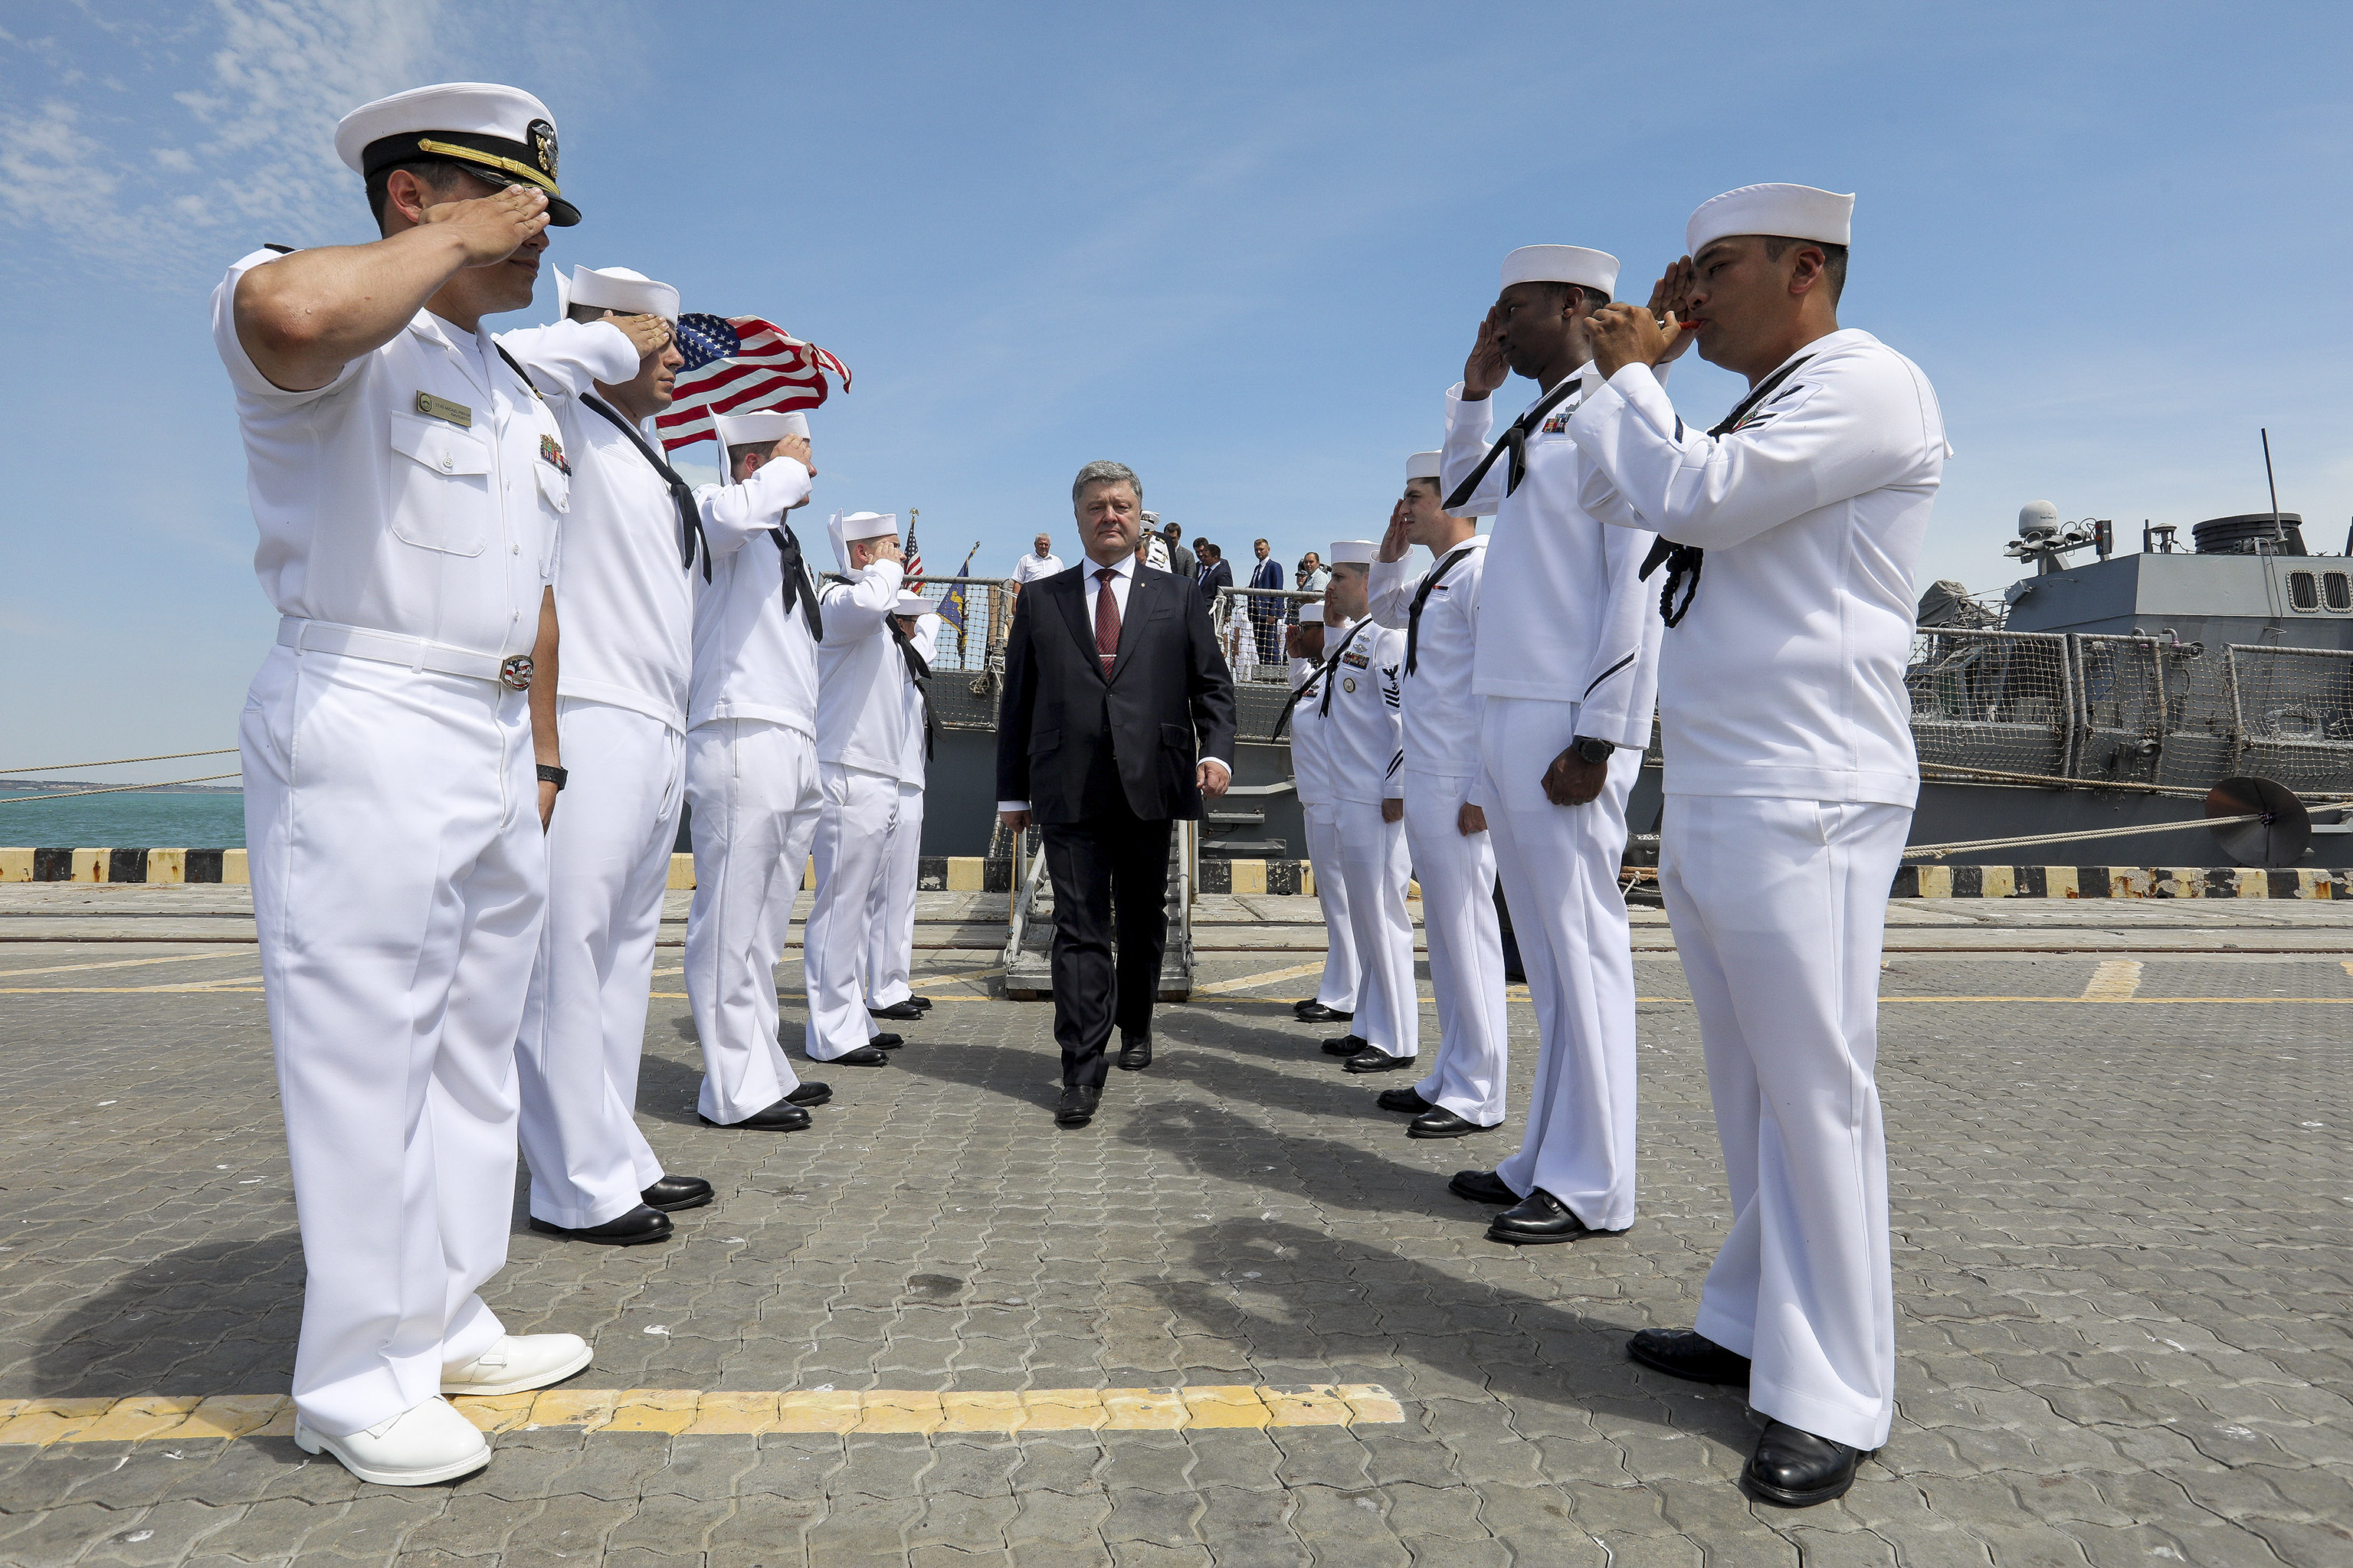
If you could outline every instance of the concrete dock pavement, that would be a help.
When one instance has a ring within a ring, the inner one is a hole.
[[[751,1138],[694,1122],[698,1059],[677,974],[682,896],[658,957],[639,1119],[666,1162],[719,1187],[668,1247],[612,1252],[517,1232],[491,1298],[513,1331],[584,1332],[598,1359],[563,1390],[478,1411],[499,1452],[480,1476],[414,1492],[366,1488],[279,1436],[301,1276],[245,889],[14,884],[0,888],[0,1563],[604,1562],[638,1563],[2342,1563],[2353,1555],[2353,1284],[2345,1179],[2353,1167],[2353,908],[2307,900],[1905,900],[1892,910],[1882,1023],[1894,1210],[1901,1395],[1894,1435],[1845,1500],[1794,1514],[1747,1502],[1731,1485],[1757,1426],[1736,1394],[1656,1378],[1622,1358],[1632,1329],[1685,1323],[1726,1215],[1694,1016],[1662,917],[1635,911],[1644,1049],[1642,1215],[1627,1237],[1551,1248],[1494,1247],[1444,1179],[1514,1147],[1535,1044],[1525,1000],[1513,1003],[1514,1118],[1497,1132],[1448,1143],[1411,1142],[1287,1016],[1321,957],[1313,900],[1249,895],[1203,900],[1195,1000],[1162,1010],[1154,1070],[1116,1075],[1092,1128],[1055,1131],[1050,1007],[994,999],[1003,895],[923,894],[916,988],[940,1001],[889,1068],[831,1072],[837,1097],[807,1133]]]

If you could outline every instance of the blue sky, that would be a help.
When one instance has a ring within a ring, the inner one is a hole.
[[[366,98],[433,79],[508,79],[544,98],[561,127],[565,184],[587,221],[557,236],[554,262],[632,266],[679,284],[691,309],[767,315],[847,359],[858,382],[816,416],[822,509],[921,510],[926,558],[944,571],[977,539],[982,567],[1003,572],[1040,526],[1069,544],[1068,478],[1098,456],[1134,465],[1155,510],[1240,552],[1264,533],[1284,558],[1382,525],[1408,451],[1437,444],[1441,405],[1509,247],[1540,240],[1593,245],[1623,257],[1630,296],[1676,254],[1689,208],[1730,185],[1782,178],[1860,193],[1844,317],[1911,354],[1940,390],[1955,448],[1923,574],[1995,590],[2014,574],[1999,550],[2030,498],[2137,529],[2264,506],[2258,426],[2269,426],[2284,508],[2304,512],[2314,548],[2342,550],[2353,500],[2353,380],[2346,364],[2353,9],[2322,5],[1630,6],[820,6],[246,0],[154,7],[93,1],[0,13],[0,257],[24,377],[1,459],[0,767],[225,744],[274,621],[250,574],[251,527],[229,395],[206,331],[206,298],[228,262],[263,240],[308,245],[373,237],[358,187],[327,148],[333,120]],[[1672,384],[1686,414],[1712,422],[1736,388],[1691,359]]]

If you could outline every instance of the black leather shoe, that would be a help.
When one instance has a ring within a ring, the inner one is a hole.
[[[1750,1361],[1693,1331],[1649,1329],[1638,1331],[1629,1342],[1629,1356],[1641,1364],[1687,1380],[1717,1384],[1746,1385],[1750,1380]]]
[[[1152,1046],[1149,1035],[1123,1035],[1122,1047],[1117,1058],[1117,1066],[1124,1070],[1143,1070],[1150,1067],[1152,1059]]]
[[[912,1005],[920,1010],[927,1012],[934,1005],[934,999],[924,996],[912,994],[903,1000],[906,1005]]]
[[[1416,1139],[1455,1138],[1492,1130],[1470,1121],[1452,1111],[1440,1107],[1433,1107],[1409,1124],[1408,1136]]]
[[[808,1129],[812,1120],[807,1110],[787,1099],[775,1102],[736,1123],[719,1123],[706,1117],[698,1117],[706,1125],[752,1131],[795,1131]],[[648,1202],[653,1202],[649,1189]],[[658,1207],[670,1206],[656,1204]]]
[[[1322,1024],[1352,1020],[1354,1013],[1332,1008],[1314,999],[1311,998],[1294,1005],[1295,1017],[1303,1023]]]
[[[592,1227],[561,1227],[533,1216],[529,1221],[529,1229],[565,1239],[612,1246],[635,1246],[670,1239],[675,1226],[664,1212],[641,1205],[614,1220]]]
[[[669,1214],[704,1205],[712,1201],[713,1190],[710,1183],[702,1178],[666,1174],[641,1192],[641,1201],[648,1206]]]
[[[807,1109],[813,1109],[828,1103],[833,1094],[828,1085],[817,1081],[805,1081],[785,1096],[785,1100],[791,1104]]]
[[[894,1032],[881,1032],[870,1037],[869,1047],[888,1051],[899,1048],[904,1044],[902,1037]]]
[[[1449,1182],[1449,1190],[1456,1195],[1473,1202],[1506,1205],[1513,1205],[1520,1202],[1519,1195],[1493,1172],[1465,1170],[1456,1173]]]
[[[1573,1242],[1588,1237],[1619,1235],[1623,1232],[1598,1230],[1587,1226],[1566,1205],[1540,1188],[1491,1221],[1487,1239],[1513,1245],[1538,1245]]]
[[[1864,1452],[1776,1420],[1768,1423],[1740,1478],[1748,1490],[1761,1500],[1789,1508],[1810,1507],[1838,1498],[1849,1491]]]
[[[855,1048],[837,1058],[831,1058],[828,1065],[863,1067],[886,1065],[892,1060],[887,1051],[876,1046],[870,1045]]]
[[[1056,1125],[1065,1128],[1077,1128],[1085,1126],[1092,1121],[1100,1102],[1101,1091],[1098,1088],[1082,1085],[1066,1087],[1062,1092],[1055,1112]]]
[[[1350,1074],[1365,1074],[1392,1071],[1414,1067],[1418,1064],[1415,1058],[1391,1055],[1368,1046],[1345,1058],[1344,1071]]]
[[[1336,1038],[1328,1038],[1322,1042],[1322,1052],[1337,1057],[1349,1057],[1369,1047],[1369,1042],[1361,1037],[1349,1035]]]
[[[1431,1103],[1421,1097],[1417,1089],[1409,1087],[1383,1090],[1376,1100],[1378,1106],[1385,1110],[1418,1116],[1435,1108]]]
[[[897,1021],[918,1021],[923,1016],[923,1009],[914,1005],[911,998],[882,1007],[869,1006],[868,1010],[871,1017]]]

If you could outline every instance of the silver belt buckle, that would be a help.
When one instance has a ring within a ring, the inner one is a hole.
[[[502,685],[518,691],[527,691],[531,687],[534,666],[533,657],[524,653],[507,657],[501,664],[498,678]]]

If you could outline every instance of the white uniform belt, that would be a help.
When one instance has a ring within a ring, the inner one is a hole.
[[[278,626],[277,644],[297,650],[324,652],[504,684],[501,656],[462,649],[422,638],[286,616]]]

